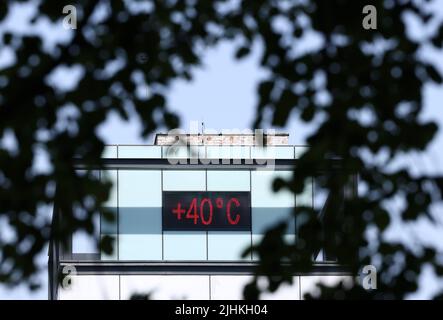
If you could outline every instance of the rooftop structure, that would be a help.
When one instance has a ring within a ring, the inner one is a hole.
[[[289,133],[264,134],[262,135],[252,134],[223,133],[215,134],[165,134],[161,133],[156,135],[154,141],[154,145],[166,146],[175,144],[179,140],[186,141],[188,145],[218,145],[249,146],[265,145],[266,146],[283,146],[289,144]]]

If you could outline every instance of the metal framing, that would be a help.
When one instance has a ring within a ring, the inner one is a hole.
[[[258,263],[254,262],[231,262],[221,261],[201,262],[191,261],[169,262],[147,262],[123,261],[111,262],[103,261],[99,262],[71,261],[64,261],[60,262],[60,269],[66,266],[75,266],[78,275],[248,275],[253,274]],[[335,263],[316,263],[309,273],[303,272],[295,272],[293,276],[314,275],[349,275],[349,268]]]

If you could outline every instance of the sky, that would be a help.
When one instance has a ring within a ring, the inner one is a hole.
[[[265,76],[265,72],[261,70],[258,63],[261,47],[259,43],[255,43],[251,55],[242,61],[233,60],[234,50],[233,44],[225,42],[212,49],[208,49],[203,58],[203,65],[194,70],[192,82],[180,80],[173,83],[169,93],[169,104],[180,116],[183,130],[189,131],[190,121],[204,122],[206,128],[218,130],[227,129],[246,129],[251,127],[254,118],[257,99],[255,92],[258,82]],[[114,114],[110,114],[104,124],[99,128],[98,133],[107,144],[152,144],[153,136],[143,139],[139,136],[141,129],[140,123],[134,115],[127,123]],[[425,154],[405,155],[401,160],[417,173],[426,172],[443,172],[443,133],[440,132]],[[392,239],[401,238],[407,241],[411,233],[418,236],[419,240],[436,244],[443,250],[443,218],[438,218],[439,226],[432,226],[423,221],[413,227],[400,224],[389,233]],[[443,86],[429,85],[425,89],[425,109],[422,119],[432,119],[443,126]],[[31,293],[23,286],[12,289],[0,285],[0,299],[47,299],[47,273],[44,269],[41,274],[43,285],[41,289]],[[294,115],[289,120],[289,125],[285,128],[275,128],[279,131],[290,132],[290,144],[304,144],[306,136],[315,126],[307,126],[298,121]],[[443,287],[443,281],[436,281],[432,268],[425,268],[420,284],[421,290],[410,298],[425,298]],[[24,32],[29,32],[26,26],[26,10],[20,9],[7,25],[0,25],[0,30],[10,28],[12,24]],[[435,63],[443,74],[443,54],[428,48],[421,54]],[[59,34],[50,31],[50,26],[40,26],[49,37],[50,43],[68,37],[62,30]],[[0,67],[8,62],[9,54],[0,49]],[[46,267],[47,257],[45,251],[39,259],[42,266]],[[420,32],[420,26],[411,22],[411,33]],[[443,18],[443,1],[438,1],[441,13]],[[436,212],[442,212],[442,206],[435,208]],[[70,82],[62,76],[62,81]]]

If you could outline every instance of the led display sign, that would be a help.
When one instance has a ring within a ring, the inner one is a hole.
[[[165,191],[163,194],[163,211],[162,215],[163,230],[168,231],[189,230],[212,231],[247,231],[251,230],[251,225],[250,192],[218,192],[214,191],[178,192],[173,192]]]

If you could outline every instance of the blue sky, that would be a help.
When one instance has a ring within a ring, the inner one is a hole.
[[[224,43],[206,51],[203,61],[203,66],[196,69],[194,73],[194,78],[193,82],[178,81],[174,82],[169,93],[169,101],[171,106],[181,117],[184,130],[189,130],[190,121],[205,121],[205,127],[218,130],[227,129],[241,129],[250,128],[254,117],[256,100],[255,92],[257,83],[266,73],[259,68],[258,59],[261,48],[260,44],[256,43],[251,56],[239,62],[233,60],[234,48],[231,43]],[[114,114],[109,116],[106,122],[99,128],[98,133],[108,144],[119,144],[152,143],[152,136],[144,140],[140,138],[139,134],[141,126],[138,120],[133,116],[129,122],[124,122]],[[439,133],[437,138],[426,153],[422,154],[406,155],[400,160],[417,173],[422,172],[443,172],[443,134]],[[415,227],[400,225],[390,231],[389,237],[396,238],[400,237],[406,241],[410,238],[411,233],[420,241],[431,242],[443,249],[443,218],[438,218],[439,226],[432,226],[422,221]],[[430,84],[425,89],[425,111],[422,119],[432,119],[443,125],[443,87]],[[45,284],[38,292],[31,293],[24,287],[10,289],[0,285],[0,299],[47,299],[47,288]],[[295,115],[290,119],[288,127],[277,130],[290,132],[290,144],[303,144],[306,135],[314,126],[308,127],[298,122]],[[414,298],[424,298],[438,289],[443,287],[443,283],[435,281],[431,268],[426,268],[421,282],[422,290]],[[443,54],[429,48],[423,51],[423,56],[434,61],[443,74]],[[29,33],[25,26],[26,11],[22,11],[13,19],[15,27]],[[41,26],[46,34],[51,34],[52,42],[67,37],[64,30],[57,32],[49,31],[49,26]],[[8,61],[8,54],[0,50],[0,67]],[[421,32],[420,26],[412,23],[411,32]],[[45,267],[47,259],[44,253],[40,259],[41,265]],[[44,270],[41,275],[42,281],[46,283],[47,274]],[[443,18],[443,1],[438,1],[440,10]],[[441,206],[435,208],[436,213],[442,211]],[[3,24],[0,28],[0,35],[2,28],[9,28]]]

